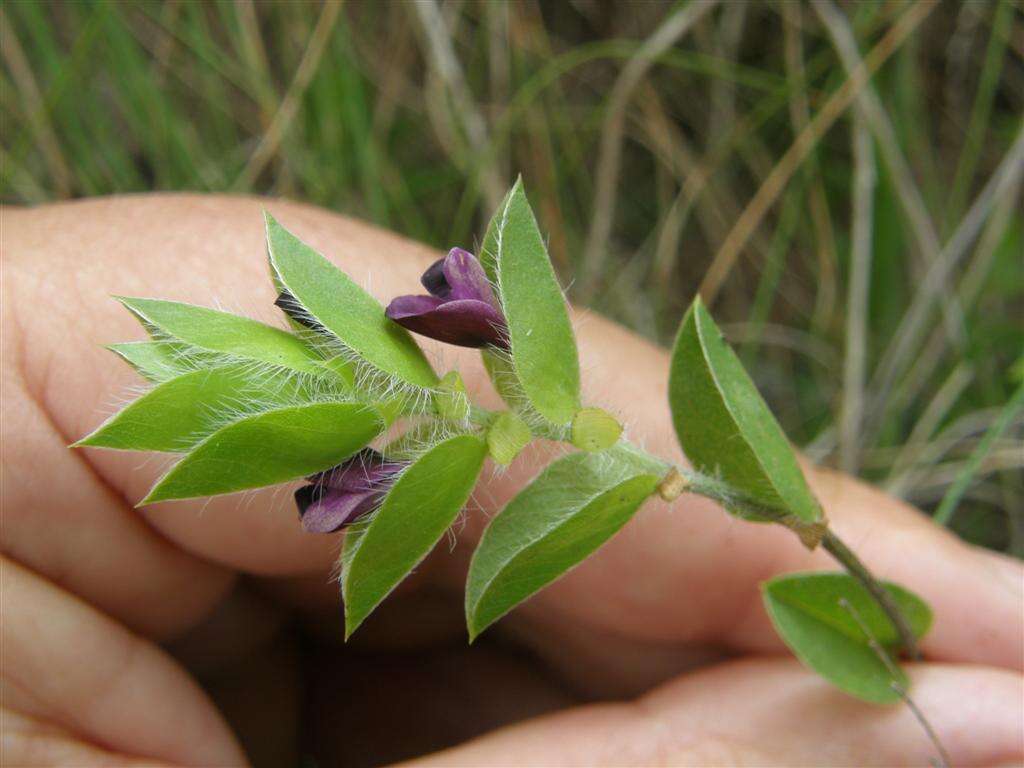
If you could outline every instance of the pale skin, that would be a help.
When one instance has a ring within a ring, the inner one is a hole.
[[[834,690],[788,656],[761,609],[757,583],[776,573],[835,566],[823,552],[808,553],[789,532],[736,521],[705,500],[684,496],[672,505],[652,502],[598,554],[512,614],[469,649],[461,627],[462,586],[472,545],[489,516],[540,466],[543,451],[529,451],[499,478],[486,471],[452,549],[443,544],[345,648],[336,641],[341,624],[337,587],[330,580],[341,537],[305,534],[286,490],[132,508],[168,463],[160,457],[66,448],[97,425],[140,379],[99,345],[143,337],[141,329],[109,294],[149,296],[214,305],[280,324],[264,258],[262,207],[384,300],[418,290],[418,275],[437,255],[430,249],[331,213],[285,202],[194,196],[147,196],[3,210],[3,484],[2,761],[9,765],[289,765],[313,749],[325,764],[369,764],[449,746],[420,758],[423,765],[924,765],[936,754],[907,708],[866,706]],[[913,694],[958,766],[1016,764],[1024,760],[1024,573],[1019,562],[967,546],[912,509],[848,477],[808,467],[809,477],[835,529],[880,577],[902,582],[935,608],[935,627],[922,644],[924,662],[912,666]],[[576,314],[587,401],[618,414],[634,440],[667,459],[678,460],[665,397],[666,352],[593,315]],[[424,344],[440,371],[458,365],[475,397],[497,406],[474,352]],[[319,640],[316,673],[300,682],[302,664],[312,662],[288,626],[298,620]]]

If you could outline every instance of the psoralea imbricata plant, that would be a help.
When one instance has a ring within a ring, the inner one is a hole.
[[[628,442],[613,415],[581,402],[577,350],[569,313],[521,182],[515,183],[487,228],[477,256],[455,247],[421,277],[427,294],[395,297],[386,309],[332,264],[267,215],[266,229],[271,275],[291,332],[214,310],[152,299],[120,299],[149,332],[151,340],[112,347],[154,386],[77,445],[183,454],[142,503],[229,493],[304,479],[294,496],[302,526],[313,534],[346,531],[339,561],[347,637],[439,541],[466,504],[487,458],[504,466],[534,439],[561,441],[569,449],[539,473],[488,525],[470,562],[464,606],[470,639],[600,548],[654,495],[670,501],[687,492],[710,497],[739,519],[788,527],[809,548],[824,547],[846,572],[785,575],[763,584],[764,606],[782,638],[803,662],[846,692],[868,701],[886,703],[905,695],[906,677],[894,663],[900,655],[917,656],[916,641],[930,626],[930,610],[921,599],[899,586],[878,582],[830,529],[825,514],[809,488],[790,444],[700,300],[695,300],[680,324],[672,355],[668,393],[676,435],[692,467],[675,467]],[[470,403],[457,370],[438,376],[408,331],[448,343],[478,349],[507,409],[493,412]],[[399,427],[405,434],[385,441]]]

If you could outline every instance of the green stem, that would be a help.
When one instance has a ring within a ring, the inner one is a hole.
[[[905,654],[912,660],[920,660],[920,653],[915,636],[906,619],[888,591],[871,573],[851,549],[829,529],[821,540],[821,546],[842,565],[846,571],[865,587],[892,623],[898,634]]]
[[[820,545],[855,579],[865,588],[889,619],[898,634],[903,651],[912,661],[921,658],[915,635],[906,619],[888,591],[874,576],[854,552],[832,531],[825,527],[820,538]],[[721,480],[691,470],[673,468],[685,480],[680,490],[709,498],[743,516],[766,519],[798,531],[799,526],[794,525],[792,517],[778,510],[766,507],[745,497]]]

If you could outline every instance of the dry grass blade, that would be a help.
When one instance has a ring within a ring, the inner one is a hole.
[[[485,156],[488,142],[486,124],[472,97],[452,42],[446,23],[438,6],[434,0],[416,0],[412,5],[423,31],[433,66],[446,87],[454,103],[456,116],[469,140],[474,154],[479,157]],[[500,205],[504,193],[503,182],[492,163],[481,169],[488,206],[492,211]]]
[[[827,328],[835,306],[837,290],[837,251],[829,206],[819,165],[812,156],[805,165],[809,185],[808,194],[811,222],[814,230],[819,270],[818,287],[814,312],[815,325],[819,328]],[[784,20],[784,52],[787,76],[791,86],[789,104],[790,118],[796,135],[804,130],[810,122],[810,109],[807,96],[807,82],[801,25],[801,7],[799,3],[782,3],[780,7]]]
[[[919,0],[905,12],[863,60],[861,64],[832,95],[771,171],[732,228],[716,254],[701,284],[699,291],[707,305],[713,303],[742,250],[788,182],[816,144],[850,105],[871,77],[900,46],[934,8],[935,4],[929,0]]]
[[[276,153],[298,110],[304,93],[317,69],[330,37],[331,32],[342,6],[341,0],[329,0],[325,4],[291,83],[275,115],[244,169],[233,184],[235,190],[248,190],[259,176]]]
[[[839,463],[844,472],[856,473],[859,468],[860,430],[863,413],[868,327],[867,321],[870,275],[872,256],[873,211],[875,188],[877,182],[873,142],[869,130],[861,116],[856,115],[853,122],[853,152],[854,160],[852,228],[850,255],[850,272],[846,312],[845,352],[843,374],[843,398],[839,428]]]
[[[1021,183],[1019,178],[1000,198],[980,237],[972,258],[957,289],[957,294],[964,311],[969,311],[974,307],[996,256],[999,244],[1005,234],[1011,218],[1020,208]],[[887,405],[888,411],[897,412],[907,404],[915,401],[932,380],[937,367],[946,356],[945,336],[940,326],[931,331],[929,338]],[[873,421],[876,429],[884,413],[880,411]]]
[[[875,394],[872,418],[875,422],[884,414],[891,389],[896,379],[915,358],[913,351],[918,348],[927,329],[928,317],[951,274],[981,230],[992,211],[1008,190],[1014,187],[1024,173],[1024,125],[1022,125],[1012,146],[986,185],[981,191],[936,261],[931,264],[879,365],[873,380],[872,390]]]
[[[877,141],[884,160],[898,191],[898,197],[925,262],[917,271],[922,272],[939,257],[941,246],[923,198],[901,149],[891,122],[871,84],[867,83],[856,97],[856,109],[862,113]],[[862,63],[852,29],[844,14],[829,0],[814,0],[813,6],[832,39],[848,76],[861,67]],[[955,295],[948,289],[942,307],[947,333],[951,341],[959,348],[963,346],[963,315]]]
[[[972,367],[965,363],[959,363],[926,407],[916,423],[909,437],[896,458],[889,476],[884,485],[885,489],[894,496],[905,498],[910,488],[909,471],[913,462],[913,457],[932,435],[973,380],[975,375]]]
[[[0,8],[0,51],[17,85],[20,96],[24,102],[29,121],[47,163],[54,186],[54,193],[61,197],[67,197],[71,191],[71,175],[61,152],[60,143],[47,117],[47,108],[42,97],[34,76],[16,35],[2,8]]]
[[[934,516],[935,521],[942,525],[947,525],[952,518],[957,506],[984,462],[991,452],[995,444],[1012,423],[1017,414],[1024,406],[1024,383],[1017,390],[1000,415],[983,437],[943,498]],[[1016,466],[1020,465],[1021,446],[1018,444],[1013,451],[1013,456],[1016,460]]]
[[[613,87],[606,111],[596,172],[596,186],[591,218],[583,258],[584,275],[578,294],[584,302],[592,295],[606,260],[608,243],[615,212],[615,190],[619,169],[626,108],[635,89],[658,57],[680,40],[699,19],[716,5],[719,0],[696,0],[669,17],[644,44],[623,69]]]

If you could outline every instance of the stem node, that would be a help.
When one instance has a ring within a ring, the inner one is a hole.
[[[677,468],[672,467],[662,480],[657,489],[659,496],[664,500],[670,502],[675,500],[690,488],[690,483],[687,478],[682,475]]]

